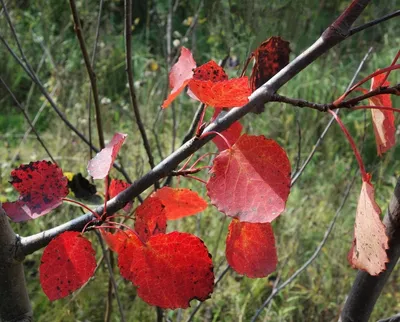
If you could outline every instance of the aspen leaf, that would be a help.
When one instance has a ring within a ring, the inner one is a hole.
[[[41,260],[40,271],[40,282],[44,292],[51,301],[67,296],[82,286],[93,274],[96,267],[95,253],[89,240],[85,238],[78,232],[67,231],[61,234],[50,242],[45,249]]]
[[[61,169],[57,165],[47,161],[36,161],[21,166],[11,172],[11,176],[12,180],[10,182],[20,194],[19,200],[12,202],[7,202],[3,203],[3,207],[8,216],[15,222],[19,222],[33,219],[46,214],[55,208],[62,204],[62,199],[68,195],[68,180],[63,174]]]
[[[381,211],[374,198],[374,189],[371,183],[364,181],[362,187],[357,209],[354,232],[354,238],[353,245],[348,255],[348,258],[352,267],[366,271],[371,275],[377,275],[386,269],[385,265],[388,261],[386,251],[388,248],[388,238],[385,232],[385,227],[380,218]]]
[[[165,207],[165,212],[167,220],[175,220],[184,217],[193,215],[202,211],[206,209],[208,204],[205,200],[200,197],[197,193],[189,189],[181,188],[176,188],[164,187],[154,192],[153,197],[159,198],[162,203]]]
[[[109,188],[109,192],[110,198],[113,198],[126,189],[130,186],[130,184],[122,180],[116,179],[112,179]],[[124,211],[128,212],[131,210],[133,203],[133,201],[131,201],[127,203],[123,209],[124,209]]]
[[[233,217],[245,222],[260,223],[270,222],[277,217],[284,211],[290,188],[290,163],[284,150],[274,141],[261,136],[252,136],[243,134],[232,148],[221,152],[214,160],[207,186],[207,191],[213,205],[228,216]]]
[[[96,155],[93,159],[89,161],[87,169],[90,175],[95,179],[101,179],[105,178],[108,174],[116,158],[119,151],[127,136],[126,134],[116,133],[113,137],[111,141],[98,153]]]
[[[386,152],[395,145],[396,137],[396,129],[394,121],[394,115],[393,111],[375,109],[371,109],[373,125],[375,136],[377,148],[377,152],[379,156]],[[370,105],[377,106],[383,106],[392,107],[392,103],[391,101],[390,94],[382,94],[370,98],[369,101]],[[385,77],[385,73],[376,76],[372,78],[371,89],[372,90],[376,89],[383,79]],[[386,80],[382,86],[390,86],[389,82]]]
[[[146,245],[141,244],[137,237],[133,236],[131,240],[125,244],[118,257],[118,265],[122,276],[133,283],[137,288],[138,296],[148,304],[168,309],[187,308],[193,299],[203,301],[210,297],[214,286],[214,276],[211,256],[203,242],[198,237],[185,233],[173,232],[168,234],[161,234],[150,237]]]
[[[243,274],[251,278],[260,278],[265,277],[275,271],[278,260],[275,245],[275,240],[271,224],[269,223],[247,223],[234,219],[229,226],[229,231],[226,240],[226,257],[229,264],[238,274]]]
[[[193,69],[196,68],[196,63],[193,58],[192,54],[188,48],[182,47],[180,56],[177,62],[171,69],[169,76],[169,84],[172,90],[167,99],[162,103],[162,108],[168,107],[171,102],[179,95],[191,79],[193,75]]]

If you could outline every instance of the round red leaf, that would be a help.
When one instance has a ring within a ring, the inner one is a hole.
[[[55,300],[67,296],[82,286],[93,274],[96,267],[95,252],[92,247],[91,242],[85,238],[78,232],[67,231],[61,234],[50,242],[43,252],[40,268],[40,282],[44,292],[50,300]]]
[[[213,290],[214,282],[213,266],[211,256],[204,244],[198,237],[185,233],[173,232],[168,234],[161,234],[151,237],[146,245],[142,245],[137,237],[133,236],[132,241],[125,244],[118,257],[118,264],[122,276],[138,287],[138,295],[148,304],[170,309],[187,308],[193,298],[203,301],[210,297]]]
[[[277,263],[277,255],[275,245],[275,240],[271,224],[269,223],[247,223],[234,219],[229,226],[229,230],[226,241],[226,257],[229,264],[236,272],[243,274],[251,278],[261,278],[266,276],[275,271]]]
[[[209,80],[213,82],[223,81],[228,79],[228,77],[223,68],[216,63],[215,61],[211,60],[209,62],[198,67],[193,70],[193,79],[207,81],[205,80]]]
[[[256,223],[270,222],[284,211],[290,188],[290,163],[285,151],[273,140],[260,136],[251,136],[243,134],[233,147],[220,153],[214,160],[210,178],[207,184],[207,191],[212,203],[222,212],[231,217],[237,218],[241,221]]]
[[[167,223],[167,219],[165,211],[165,207],[159,198],[155,197],[147,197],[141,205],[138,206],[136,210],[135,223],[135,230],[138,234],[141,240],[145,242],[153,235],[166,232]]]
[[[165,207],[165,212],[167,220],[175,220],[184,217],[193,215],[202,211],[206,209],[208,205],[206,201],[200,197],[197,193],[189,189],[179,188],[164,187],[154,192],[153,197],[159,198]]]

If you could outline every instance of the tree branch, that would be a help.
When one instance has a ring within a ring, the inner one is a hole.
[[[250,112],[255,106],[269,102],[276,91],[328,50],[345,39],[348,31],[352,23],[362,12],[370,0],[353,0],[351,4],[339,18],[334,23],[335,29],[331,26],[322,35],[319,39],[278,73],[251,95],[247,104],[239,108],[232,108],[227,114],[216,120],[206,127],[203,134],[211,132],[221,132],[225,130],[232,124]],[[157,165],[141,178],[134,182],[130,187],[119,194],[114,198],[107,202],[107,215],[111,215],[120,209],[124,207],[126,203],[134,198],[152,185],[158,180],[169,175],[180,163],[211,140],[215,135],[205,135],[201,138],[194,137]],[[67,230],[81,230],[89,221],[94,219],[92,214],[88,213],[62,225],[29,237],[22,238],[17,252],[19,256],[29,254],[43,247],[49,243],[52,238]],[[97,214],[102,214],[104,210],[103,206],[96,208]]]
[[[148,157],[148,161],[152,169],[155,165],[151,149],[147,136],[140,114],[135,91],[134,86],[133,76],[132,59],[132,45],[131,41],[132,27],[132,0],[125,0],[125,41],[126,63],[126,69],[128,80],[131,103],[132,104],[137,125],[142,138],[144,147]],[[158,187],[158,182],[155,182],[156,187]]]
[[[387,213],[383,220],[386,229],[386,233],[389,239],[389,248],[387,251],[389,262],[386,266],[386,270],[377,276],[372,276],[362,270],[358,272],[343,309],[340,320],[342,322],[359,322],[368,321],[377,300],[382,290],[394,268],[400,256],[400,178],[399,178],[389,205]]]
[[[98,91],[96,77],[95,73],[93,69],[92,64],[87,51],[85,42],[80,21],[79,14],[76,5],[75,0],[69,0],[71,10],[73,18],[74,24],[74,29],[78,39],[82,54],[89,77],[91,85],[94,102],[95,107],[96,119],[98,134],[100,148],[103,149],[105,146],[104,137],[100,107],[100,104],[98,96]]]
[[[8,219],[0,203],[0,288],[0,321],[5,322],[28,322],[33,321],[33,314],[26,286],[23,266],[21,261],[14,260],[14,255],[18,238],[12,229],[9,223]]]

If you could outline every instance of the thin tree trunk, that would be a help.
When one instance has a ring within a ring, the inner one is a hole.
[[[21,261],[18,261],[14,259],[17,242],[17,236],[12,229],[8,221],[8,219],[0,203],[0,322],[28,322],[33,321],[33,314],[26,287],[23,266]]]
[[[340,320],[342,322],[359,322],[368,321],[376,302],[380,295],[382,290],[394,268],[400,256],[400,179],[399,177],[386,215],[383,220],[386,227],[386,233],[389,239],[389,248],[387,252],[389,261],[386,266],[386,270],[377,276],[372,276],[362,270],[358,272],[343,309]]]

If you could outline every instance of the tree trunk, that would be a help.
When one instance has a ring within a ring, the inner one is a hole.
[[[9,223],[8,219],[0,203],[0,322],[26,322],[33,321],[33,314],[26,287],[22,261],[17,261],[14,256],[15,256],[18,238],[12,229]]]

